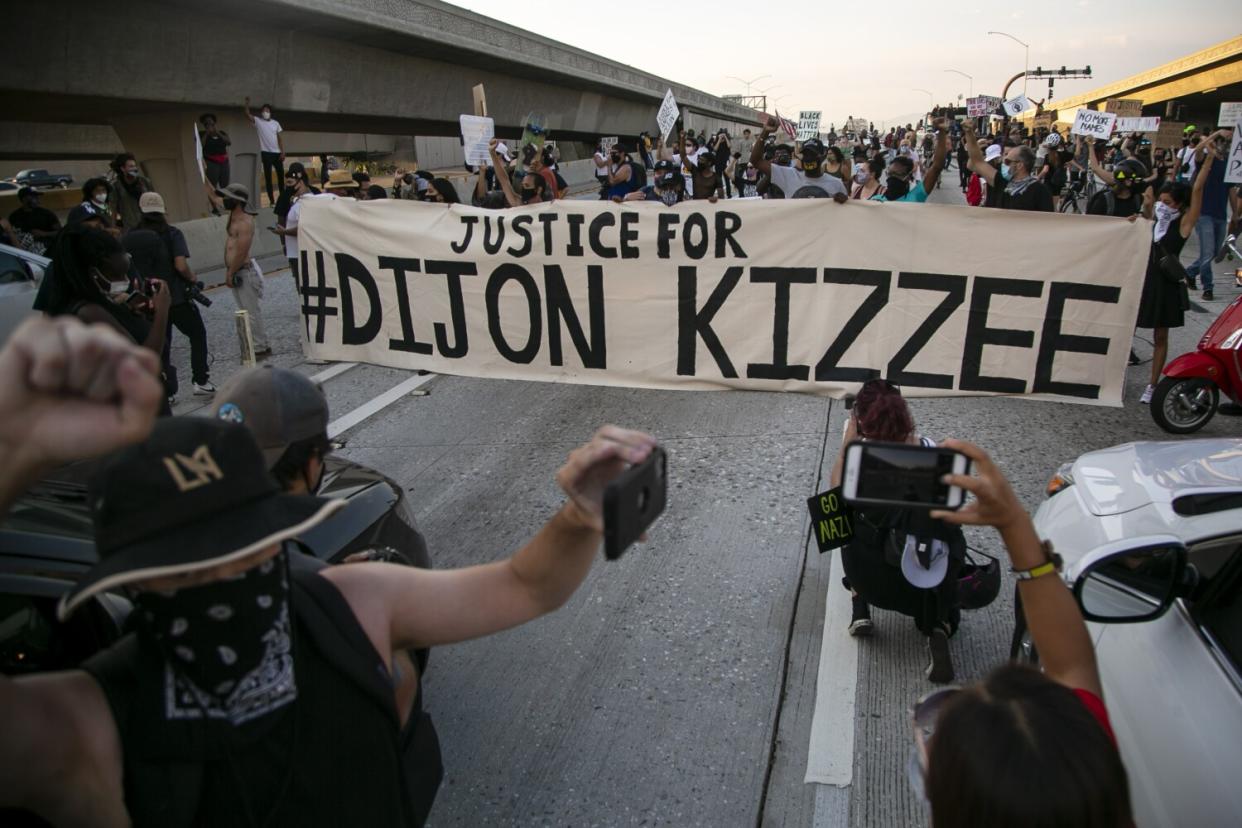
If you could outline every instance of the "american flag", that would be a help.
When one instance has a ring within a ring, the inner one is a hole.
[[[777,110],[776,117],[780,124],[781,131],[783,131],[791,140],[795,140],[797,135],[797,125],[793,122],[781,116]]]

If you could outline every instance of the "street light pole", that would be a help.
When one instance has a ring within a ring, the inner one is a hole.
[[[749,81],[743,79],[735,76],[725,76],[729,79],[736,80],[746,86],[746,91],[747,97],[750,97],[750,89],[752,85],[763,79],[773,77],[769,74],[765,74],[757,77]]]
[[[988,35],[999,35],[1004,36],[1014,41],[1023,46],[1025,51],[1023,80],[1024,82],[1023,93],[1025,98],[1027,91],[1027,74],[1029,71],[1029,44],[1008,33],[996,31],[989,31]]]
[[[967,73],[954,69],[946,69],[943,71],[957,74],[967,78],[969,82],[969,92],[968,97],[973,97],[973,77]]]
[[[913,88],[912,92],[913,91],[921,92],[929,96],[929,101],[928,114],[929,114],[934,105],[934,96],[931,91],[919,88]]]

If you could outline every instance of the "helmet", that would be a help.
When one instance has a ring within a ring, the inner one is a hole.
[[[1001,587],[1001,571],[998,559],[984,553],[979,553],[988,560],[982,564],[975,563],[968,554],[959,571],[957,587],[960,608],[971,610],[984,608],[992,603],[998,595]]]
[[[1128,184],[1133,181],[1140,180],[1146,177],[1147,171],[1144,165],[1136,159],[1128,158],[1117,164],[1113,171],[1114,177],[1118,183]]]
[[[1063,142],[1061,137],[1058,133],[1054,132],[1048,135],[1043,142],[1045,147],[1053,148],[1058,146]]]

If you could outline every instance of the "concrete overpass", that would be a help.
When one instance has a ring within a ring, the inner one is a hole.
[[[1193,123],[1203,128],[1215,126],[1221,103],[1242,101],[1242,35],[1230,39],[1147,71],[1070,98],[1052,101],[1045,106],[1048,111],[1056,111],[1058,121],[1073,122],[1075,110],[1084,107],[1103,109],[1108,99],[1135,99],[1143,101],[1143,115]]]
[[[633,136],[655,128],[655,112],[670,86],[694,128],[741,128],[758,124],[753,110],[436,0],[181,0],[119,0],[103,5],[82,0],[52,0],[23,10],[23,27],[42,36],[18,39],[9,46],[10,65],[23,68],[0,77],[0,105],[10,121],[39,125],[72,124],[61,139],[72,157],[91,157],[89,124],[111,126],[125,149],[136,154],[178,219],[201,215],[204,210],[191,125],[201,111],[216,111],[233,138],[233,179],[257,185],[257,141],[239,112],[242,97],[272,104],[282,125],[291,132],[455,137],[460,113],[472,111],[471,87],[482,82],[500,134],[517,135],[530,112],[542,112],[555,140],[592,143],[599,135]],[[22,156],[23,126],[0,125],[0,145],[8,158]],[[30,150],[47,152],[48,126],[34,126]]]

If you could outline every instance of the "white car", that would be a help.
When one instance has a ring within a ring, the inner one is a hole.
[[[0,243],[0,344],[6,341],[10,333],[27,317],[35,313],[32,306],[38,289],[50,263],[51,259]]]
[[[1059,470],[1049,485],[1050,496],[1035,513],[1036,529],[1064,559],[1063,575],[1082,607],[1094,642],[1107,706],[1127,771],[1136,824],[1142,828],[1162,826],[1238,826],[1242,817],[1242,628],[1242,438],[1132,443],[1086,454]],[[1019,623],[1015,636],[1015,654],[1036,657]]]

